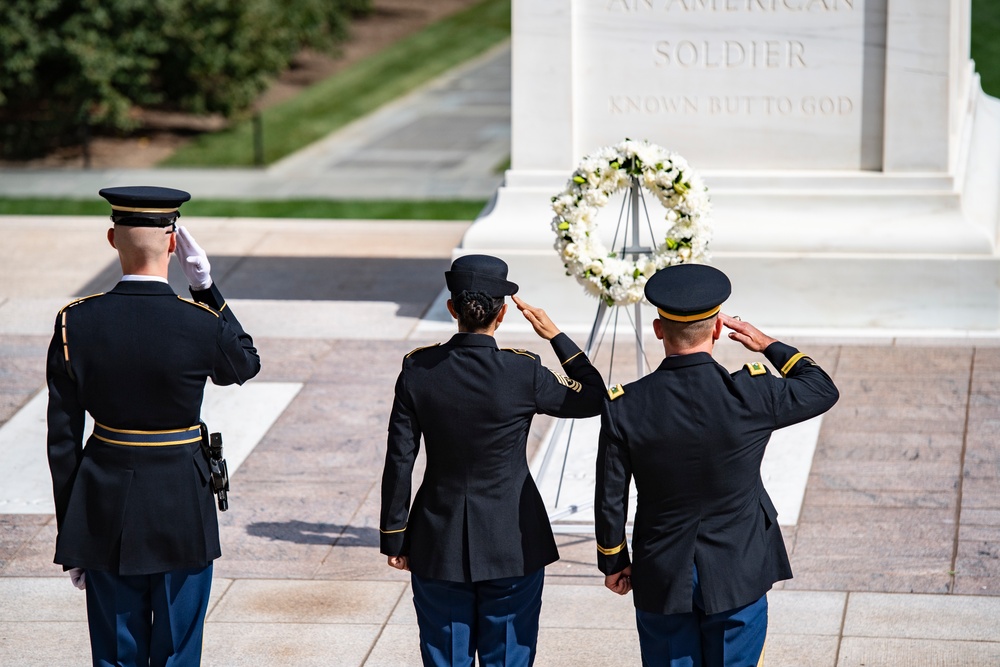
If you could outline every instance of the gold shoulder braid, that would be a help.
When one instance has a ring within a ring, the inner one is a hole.
[[[528,352],[524,349],[506,348],[501,348],[502,350],[525,356],[534,360],[536,357]]]
[[[412,355],[419,351],[432,348],[440,345],[440,343],[433,343],[435,344],[424,346],[418,347],[412,350],[406,354],[404,358],[408,358]]]
[[[196,306],[215,316],[216,318],[220,317],[219,313],[210,307],[204,304],[180,296],[176,297],[183,302]]]
[[[69,309],[89,299],[103,295],[105,293],[98,293],[80,298],[68,304],[61,309],[59,314],[64,357],[64,364],[68,375],[73,381],[77,380],[72,368],[70,361],[68,342],[68,322],[67,317]]]

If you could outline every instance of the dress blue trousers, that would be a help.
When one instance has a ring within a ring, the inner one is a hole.
[[[535,657],[544,574],[544,567],[529,575],[469,583],[443,581],[412,575],[414,602],[420,634],[421,656],[424,666],[443,667],[471,667],[478,651],[480,667],[519,667],[532,665]]]
[[[667,615],[635,610],[643,667],[757,667],[762,656],[767,627],[767,600],[765,596],[748,605],[716,614],[706,614],[703,609],[703,602],[696,568],[694,568],[693,612]]]
[[[150,575],[126,576],[95,570],[86,570],[86,590],[88,618],[94,667],[190,667],[200,665],[204,624],[211,587],[213,566],[203,568],[179,570]]]

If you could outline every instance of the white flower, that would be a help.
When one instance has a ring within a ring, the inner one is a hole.
[[[584,197],[588,204],[597,207],[602,207],[608,203],[609,198],[607,194],[600,190],[589,190]]]
[[[563,189],[552,201],[552,210],[557,214],[550,224],[557,238],[554,244],[567,269],[590,293],[615,305],[628,305],[642,301],[645,282],[657,270],[673,264],[707,260],[711,229],[708,217],[712,207],[702,179],[690,170],[685,159],[647,141],[625,140],[614,146],[607,146],[584,158]],[[597,233],[597,215],[613,195],[631,186],[632,178],[623,167],[632,157],[639,163],[638,180],[667,210],[665,220],[671,226],[662,243],[651,253],[624,259],[609,253]],[[675,180],[684,185],[674,190]]]
[[[645,143],[635,145],[633,151],[636,158],[640,160],[643,164],[652,168],[659,162],[660,156],[660,152],[657,146]]]

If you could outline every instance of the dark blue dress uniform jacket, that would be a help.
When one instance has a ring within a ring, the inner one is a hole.
[[[758,601],[776,582],[792,576],[774,507],[760,480],[760,465],[772,431],[819,415],[834,405],[839,395],[833,381],[819,366],[793,348],[776,341],[764,351],[766,358],[787,377],[772,376],[762,363],[731,374],[706,352],[666,358],[654,373],[626,386],[620,396],[605,403],[598,454],[595,515],[599,567],[606,575],[619,572],[631,563],[624,537],[630,478],[634,476],[638,497],[633,532],[632,578],[634,605],[641,610],[665,615],[692,611],[692,563],[696,563],[706,612],[712,615]]]
[[[550,342],[563,367],[559,375],[543,366],[536,355],[522,350],[499,349],[492,335],[459,332],[446,344],[416,350],[406,357],[397,382],[390,420],[385,466],[382,481],[381,552],[388,555],[408,555],[411,571],[424,577],[457,582],[472,582],[530,574],[559,558],[544,504],[529,472],[526,457],[526,444],[532,417],[539,413],[569,418],[598,415],[605,391],[602,377],[579,348],[563,333]],[[422,435],[426,446],[426,472],[411,509],[411,475]]]
[[[108,293],[73,302],[59,313],[48,355],[48,455],[53,482],[58,529],[55,562],[66,567],[82,567],[131,576],[206,566],[221,554],[215,500],[208,486],[209,468],[198,443],[169,446],[141,446],[109,444],[92,435],[83,448],[85,411],[99,423],[112,429],[149,431],[182,429],[198,424],[206,379],[211,378],[218,386],[244,382],[258,373],[261,364],[251,338],[243,330],[215,286],[192,294],[203,305],[179,298],[165,282],[122,282]]]

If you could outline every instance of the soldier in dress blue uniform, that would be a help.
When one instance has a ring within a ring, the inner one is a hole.
[[[212,562],[221,555],[215,499],[209,485],[210,466],[201,448],[200,412],[206,378],[219,385],[240,384],[256,375],[260,367],[258,352],[212,281],[208,258],[184,227],[175,228],[180,205],[191,197],[187,192],[159,187],[125,187],[100,190],[113,208],[108,240],[117,251],[124,276],[110,292],[73,301],[59,312],[47,358],[48,406],[48,456],[53,482],[58,530],[55,559],[85,591],[94,666],[187,666],[200,664],[203,626],[212,578]],[[178,297],[166,282],[169,258],[176,250],[194,300]],[[83,432],[87,411],[97,423],[89,437]]]
[[[830,377],[808,356],[764,334],[748,323],[719,312],[732,287],[724,273],[707,265],[678,265],[657,272],[645,286],[645,296],[659,311],[653,329],[667,356],[654,372],[636,382],[612,388],[603,410],[598,454],[595,516],[599,567],[606,575],[606,586],[619,594],[633,593],[643,665],[682,667],[752,667],[761,661],[767,625],[767,592],[774,582],[792,577],[774,506],[760,480],[760,464],[772,431],[818,416],[832,407],[839,395]],[[753,352],[760,352],[781,372],[778,378],[757,361],[731,374],[710,355],[725,326],[732,330],[729,336]],[[634,476],[638,496],[630,559],[626,536],[629,483]]]
[[[534,659],[545,566],[559,559],[545,507],[526,465],[526,443],[533,415],[539,413],[568,418],[596,416],[606,391],[601,376],[577,345],[558,329],[541,309],[533,308],[515,296],[513,300],[539,336],[549,341],[563,368],[555,372],[544,367],[536,354],[520,349],[499,349],[493,335],[506,313],[505,297],[516,293],[518,286],[507,280],[507,265],[497,257],[470,255],[455,260],[445,277],[451,296],[447,307],[458,322],[458,332],[446,343],[416,350],[406,355],[395,388],[382,483],[381,550],[392,567],[410,571],[419,629],[421,655],[424,665],[471,666],[477,653],[480,666],[531,665]],[[411,508],[411,475],[422,436],[426,450],[426,471]]]

